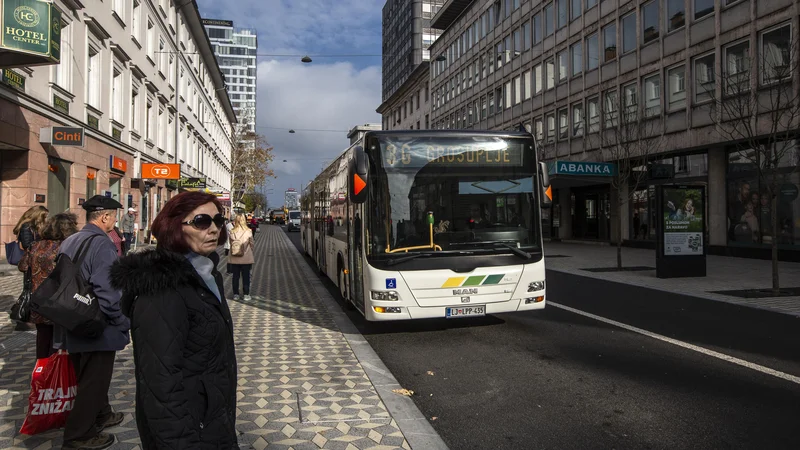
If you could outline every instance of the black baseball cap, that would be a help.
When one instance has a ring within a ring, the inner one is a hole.
[[[120,209],[124,206],[117,201],[112,198],[101,195],[95,195],[85,202],[82,206],[84,210],[91,211],[96,211],[107,210]]]

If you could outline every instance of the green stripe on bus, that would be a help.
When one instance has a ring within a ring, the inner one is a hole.
[[[461,285],[464,286],[478,286],[482,284],[480,283],[484,280],[485,276],[471,276]]]
[[[482,284],[485,285],[490,285],[499,284],[500,280],[501,282],[505,274],[501,274],[499,275],[493,275],[487,276],[485,280]]]

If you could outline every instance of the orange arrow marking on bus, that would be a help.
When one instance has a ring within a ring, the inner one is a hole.
[[[545,193],[548,198],[548,199],[552,201],[552,189],[549,185]]]
[[[361,179],[361,178],[358,174],[354,174],[354,195],[358,195],[366,186],[366,185],[365,181]]]

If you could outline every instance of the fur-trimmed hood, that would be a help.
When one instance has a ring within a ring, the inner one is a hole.
[[[133,301],[137,296],[154,294],[168,290],[173,290],[194,284],[199,284],[199,277],[191,263],[184,255],[166,250],[156,249],[134,253],[119,259],[110,267],[110,275],[112,288],[122,291],[122,312],[129,317]],[[214,262],[215,268],[219,261],[219,256],[213,252],[209,257]]]

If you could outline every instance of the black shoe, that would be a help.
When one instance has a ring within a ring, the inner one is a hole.
[[[83,440],[75,440],[66,442],[62,445],[62,449],[102,450],[114,445],[115,439],[113,434],[99,433],[96,437]]]
[[[101,420],[97,422],[98,431],[102,431],[108,428],[111,428],[121,424],[124,419],[124,414],[120,412],[115,412]]]

